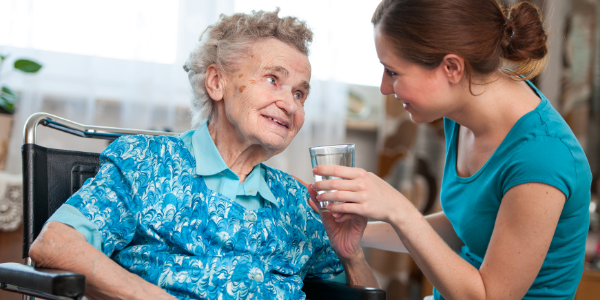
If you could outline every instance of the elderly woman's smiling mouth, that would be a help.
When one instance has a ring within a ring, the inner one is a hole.
[[[286,120],[281,118],[269,116],[270,115],[261,115],[279,126],[284,127],[287,129],[289,129],[289,121]]]

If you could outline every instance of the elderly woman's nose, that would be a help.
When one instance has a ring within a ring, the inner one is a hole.
[[[283,93],[282,92],[280,100],[277,101],[276,104],[278,107],[286,112],[286,114],[291,115],[295,114],[299,107],[294,98],[294,96],[290,91]]]

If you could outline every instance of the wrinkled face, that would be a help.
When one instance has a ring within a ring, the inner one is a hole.
[[[278,153],[285,149],[301,128],[304,122],[304,103],[308,94],[311,69],[308,57],[291,46],[276,39],[268,39],[254,43],[249,54],[240,61],[237,72],[228,76],[226,81],[224,96],[226,118],[233,124],[237,131],[239,136],[247,142],[260,145],[271,151]]]
[[[412,120],[417,123],[433,121],[446,115],[453,110],[451,101],[449,101],[449,92],[446,85],[444,84],[446,80],[439,68],[427,69],[422,66],[397,56],[394,51],[393,47],[386,36],[375,26],[375,42],[377,54],[384,67],[384,71],[380,89],[383,95],[395,94],[395,97],[403,103],[405,109],[410,115]]]

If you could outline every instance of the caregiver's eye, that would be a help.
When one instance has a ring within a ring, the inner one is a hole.
[[[276,85],[276,81],[275,78],[271,77],[267,77],[267,81],[273,85]]]
[[[397,73],[393,72],[390,70],[386,68],[384,68],[386,74],[390,76],[391,77],[393,77],[397,75]]]

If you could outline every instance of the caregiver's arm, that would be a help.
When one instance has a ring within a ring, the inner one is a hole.
[[[395,230],[389,223],[377,221],[368,223],[361,241],[361,246],[396,252],[408,253],[406,248],[403,244]],[[443,212],[439,212],[425,216],[425,219],[430,225],[452,250],[456,252],[460,252],[461,248],[464,244],[461,239],[457,236],[451,223]]]
[[[507,192],[502,200],[491,239],[483,262],[479,271],[448,248],[427,223],[417,215],[407,216],[405,220],[395,219],[394,226],[414,259],[431,282],[446,299],[522,299],[536,278],[546,256],[565,202],[565,195],[559,190],[551,186],[539,183],[526,183],[514,187]]]
[[[91,299],[163,299],[167,300],[176,299],[157,286],[146,281],[140,277],[124,269],[86,241],[85,237],[81,233],[69,226],[58,222],[48,222],[32,245],[29,254],[36,267],[52,268],[65,270],[86,275],[86,298]]]
[[[393,227],[385,222],[376,221],[368,223],[362,237],[361,242],[362,247],[374,248],[389,251],[406,253],[408,252]],[[460,252],[461,248],[464,244],[457,235],[452,225],[443,211],[425,216],[425,218],[432,227],[453,251]],[[316,213],[320,213],[315,203],[316,194],[310,185],[298,178],[292,175],[296,179],[308,188],[310,195],[309,204]],[[342,217],[335,213],[334,217]],[[349,215],[348,217],[353,217]]]
[[[446,299],[521,299],[531,286],[540,270],[552,240],[566,197],[561,191],[554,187],[539,183],[527,183],[518,185],[507,191],[502,200],[486,255],[479,270],[463,259],[448,246],[408,199],[380,178],[371,173],[356,169],[337,166],[319,166],[313,172],[323,176],[333,176],[345,178],[350,180],[330,180],[314,183],[317,190],[338,190],[334,193],[325,193],[318,196],[318,200],[331,201],[347,201],[342,204],[330,204],[327,209],[337,213],[358,214],[390,223],[415,261],[426,276]]]

